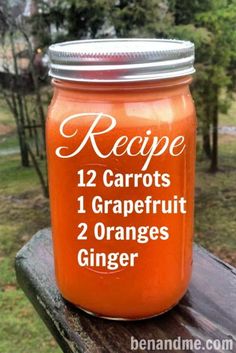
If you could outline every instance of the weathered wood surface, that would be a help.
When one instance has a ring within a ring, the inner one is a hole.
[[[116,322],[92,317],[77,309],[63,300],[59,293],[55,283],[52,251],[51,236],[50,230],[42,230],[37,233],[28,244],[21,249],[16,258],[16,270],[18,282],[61,347],[63,352],[110,353],[126,353],[131,352],[130,345],[131,336],[140,339],[152,339],[176,338],[180,336],[184,338],[198,338],[204,342],[208,339],[220,339],[233,338],[234,344],[232,352],[236,352],[236,269],[218,259],[211,254],[199,247],[195,246],[193,276],[189,290],[178,306],[162,316],[147,320],[136,322]],[[196,350],[196,352],[203,352],[203,350]],[[217,349],[210,352],[219,352]],[[187,352],[195,352],[194,349]]]

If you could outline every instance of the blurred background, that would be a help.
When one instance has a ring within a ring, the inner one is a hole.
[[[236,266],[236,92],[236,0],[90,0],[0,0],[0,274],[0,353],[28,353],[36,351],[40,353],[59,353],[60,350],[17,285],[14,272],[14,258],[16,253],[38,229],[49,226],[50,222],[44,139],[46,110],[51,98],[52,92],[47,74],[48,70],[48,60],[47,49],[51,43],[68,40],[94,38],[135,37],[168,38],[187,39],[193,41],[196,47],[196,69],[192,89],[197,109],[198,123],[197,151],[195,240],[222,259]]]

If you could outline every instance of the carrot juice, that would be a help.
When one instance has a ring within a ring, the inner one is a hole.
[[[140,319],[160,314],[177,304],[186,291],[191,277],[194,204],[194,178],[196,121],[193,101],[189,89],[193,70],[194,48],[193,43],[175,40],[117,39],[113,40],[94,40],[70,42],[52,45],[49,51],[51,63],[50,74],[53,78],[54,95],[48,112],[47,127],[47,150],[53,239],[56,279],[58,287],[63,297],[81,309],[98,316],[113,319]]]

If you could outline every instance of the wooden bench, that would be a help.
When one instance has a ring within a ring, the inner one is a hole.
[[[51,237],[51,230],[40,230],[19,252],[16,257],[16,271],[18,282],[53,335],[64,352],[111,353],[126,353],[131,352],[131,335],[137,339],[174,339],[180,336],[185,339],[191,338],[200,340],[204,343],[208,339],[234,339],[234,346],[232,352],[236,352],[236,269],[224,262],[200,247],[194,246],[194,263],[192,280],[187,294],[175,308],[163,315],[152,319],[133,322],[116,322],[93,317],[86,314],[65,301],[60,295],[55,283]],[[139,352],[146,352],[146,350],[135,350]],[[211,352],[221,352],[218,350],[211,350]],[[195,352],[194,348],[187,352]],[[203,352],[203,350],[196,350],[196,352]]]

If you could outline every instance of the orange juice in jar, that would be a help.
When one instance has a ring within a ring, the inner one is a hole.
[[[48,113],[47,126],[47,148],[52,227],[56,277],[58,287],[63,297],[85,311],[101,317],[130,320],[146,318],[163,313],[175,305],[186,292],[191,275],[194,204],[194,179],[196,122],[194,106],[189,89],[194,59],[194,45],[190,42],[174,40],[142,39],[116,39],[112,40],[95,40],[68,42],[52,45],[49,50],[51,63],[50,74],[53,78],[54,94]]]

